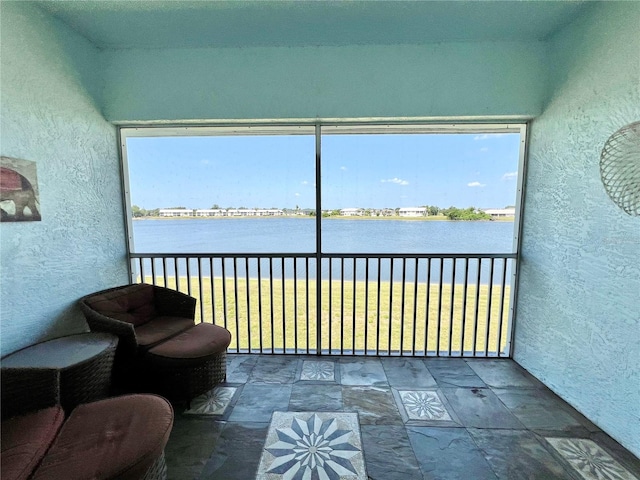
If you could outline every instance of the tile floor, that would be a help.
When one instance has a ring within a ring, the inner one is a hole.
[[[461,359],[228,355],[227,383],[192,402],[190,410],[176,409],[175,425],[165,451],[170,479],[242,480],[319,479],[381,480],[448,479],[506,479],[640,480],[640,461],[511,360]]]

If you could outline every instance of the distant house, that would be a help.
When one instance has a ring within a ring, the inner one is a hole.
[[[224,216],[226,215],[226,211],[221,209],[199,209],[195,211],[195,216],[200,217],[217,217]]]
[[[188,209],[159,209],[159,216],[164,217],[190,217],[195,215],[193,209]]]
[[[485,213],[489,215],[493,218],[508,217],[514,217],[515,215],[515,208],[507,208],[503,209],[487,209],[481,210]]]
[[[340,215],[343,216],[362,216],[364,213],[364,209],[360,208],[346,208],[340,210]]]
[[[420,217],[427,216],[427,209],[424,207],[408,207],[404,208],[399,208],[399,216],[404,217]]]

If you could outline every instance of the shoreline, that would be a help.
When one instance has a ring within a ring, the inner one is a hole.
[[[390,216],[381,217],[361,216],[330,216],[328,217],[322,217],[322,220],[344,220],[367,221],[404,221],[415,222],[432,221],[455,222],[515,222],[515,217],[506,217],[481,220],[452,220],[444,216],[412,217]],[[282,219],[315,220],[316,216],[300,215],[281,215],[279,216],[235,216],[213,217],[196,217],[192,216],[178,217],[162,217],[158,216],[138,217],[134,217],[131,219],[135,221],[154,220],[164,221],[169,220],[249,220],[267,220]]]

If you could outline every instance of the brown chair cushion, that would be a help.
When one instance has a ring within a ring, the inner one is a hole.
[[[221,327],[211,324],[201,323],[154,347],[147,352],[153,356],[180,359],[193,359],[207,357],[225,351],[231,340],[231,335],[229,331]]]
[[[27,479],[42,459],[54,440],[64,420],[64,412],[60,406],[52,407],[9,419],[2,422],[1,427],[1,443],[0,466],[3,480],[18,480]]]
[[[168,439],[173,423],[173,410],[169,403],[161,397],[153,395],[129,395],[81,405],[74,409],[42,463],[35,473],[33,480],[72,479],[86,479],[97,480],[110,479],[127,480],[140,479],[161,454]]]
[[[136,338],[139,346],[148,348],[162,341],[169,339],[190,328],[194,327],[194,320],[189,318],[179,317],[171,317],[161,316],[153,319],[142,325],[135,327]]]
[[[154,290],[152,285],[144,284],[136,284],[90,297],[86,301],[86,305],[105,316],[130,323],[135,326],[143,324],[155,317],[156,313],[154,301]]]

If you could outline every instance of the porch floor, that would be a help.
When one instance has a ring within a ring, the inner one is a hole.
[[[170,479],[208,479],[235,480],[303,478],[305,466],[295,460],[289,461],[284,443],[274,447],[274,431],[267,437],[273,412],[338,412],[353,414],[333,417],[357,418],[356,426],[341,441],[348,452],[338,452],[332,461],[316,467],[324,470],[325,477],[314,475],[308,478],[397,480],[430,479],[640,479],[640,461],[511,360],[428,358],[404,358],[237,355],[229,354],[227,381],[210,395],[193,401],[190,410],[177,409],[174,428],[165,451]],[[316,420],[326,426],[332,420],[331,415],[319,413]],[[357,457],[365,459],[366,477],[358,466]],[[311,426],[311,413],[297,414]]]

